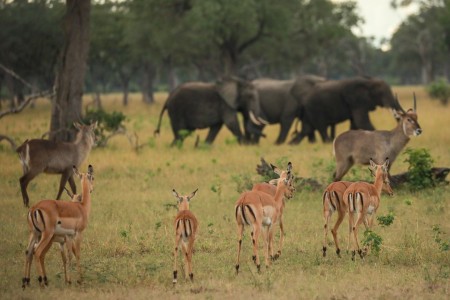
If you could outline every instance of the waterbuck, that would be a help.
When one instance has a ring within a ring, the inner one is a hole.
[[[60,186],[56,199],[59,200],[66,184],[68,181],[74,194],[76,193],[76,186],[73,177],[73,166],[79,167],[86,158],[95,142],[95,135],[94,130],[97,126],[97,122],[90,125],[82,125],[74,122],[74,126],[79,130],[74,142],[57,142],[41,139],[26,140],[23,144],[16,149],[23,167],[23,176],[19,179],[24,206],[29,207],[29,197],[27,193],[27,186],[37,175],[43,172],[50,174],[61,174]]]
[[[335,140],[333,146],[333,150],[336,161],[336,170],[334,174],[334,181],[339,181],[355,163],[359,164],[368,165],[370,157],[376,161],[382,161],[388,156],[392,165],[398,155],[408,142],[411,136],[417,136],[421,134],[422,130],[418,122],[418,117],[416,111],[416,98],[414,94],[414,109],[410,109],[405,112],[398,102],[399,110],[393,110],[394,116],[398,121],[397,126],[392,131],[380,130],[371,131],[363,130],[350,130],[339,135]]]

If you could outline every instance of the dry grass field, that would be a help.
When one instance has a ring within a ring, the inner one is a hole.
[[[92,195],[93,203],[89,225],[85,232],[82,250],[83,283],[65,286],[59,249],[54,245],[45,259],[50,286],[42,290],[38,285],[36,269],[33,263],[30,288],[21,289],[28,233],[26,218],[27,210],[22,203],[19,184],[22,169],[17,156],[5,142],[0,143],[0,298],[5,299],[194,299],[242,299],[252,297],[260,299],[394,299],[448,299],[450,292],[450,251],[444,251],[439,247],[450,240],[450,189],[447,185],[413,193],[405,188],[396,191],[393,197],[383,195],[378,215],[394,214],[396,220],[387,228],[376,224],[373,229],[383,240],[381,251],[378,256],[371,252],[364,260],[351,261],[351,256],[343,251],[343,258],[336,257],[331,240],[327,258],[322,258],[323,225],[321,191],[301,190],[286,205],[284,221],[287,232],[282,256],[259,275],[251,259],[251,242],[246,229],[241,258],[241,273],[236,277],[234,268],[237,249],[237,235],[233,206],[239,195],[238,186],[250,180],[256,182],[262,179],[254,170],[261,157],[284,168],[290,160],[297,176],[314,178],[324,184],[329,183],[334,163],[331,144],[304,142],[298,146],[274,146],[279,126],[265,128],[266,137],[259,146],[239,146],[224,127],[213,145],[194,148],[195,136],[189,137],[181,148],[169,146],[173,138],[167,112],[164,116],[160,137],[153,138],[153,133],[166,94],[158,94],[155,106],[142,105],[139,95],[133,95],[127,108],[122,107],[120,94],[103,96],[103,105],[108,112],[121,111],[127,116],[126,127],[130,133],[136,132],[143,147],[136,153],[124,136],[113,137],[106,148],[95,148],[81,168],[84,173],[89,163],[95,168],[95,189]],[[412,90],[417,92],[419,121],[423,129],[423,135],[411,139],[407,147],[428,149],[436,166],[450,166],[450,107],[442,107],[438,101],[431,101],[422,87],[394,87],[405,110],[412,106]],[[179,270],[178,286],[172,285],[174,231],[173,222],[176,212],[172,188],[183,194],[200,189],[190,205],[201,225],[194,252],[194,283],[188,282]],[[0,133],[12,136],[18,144],[28,138],[38,138],[49,129],[50,103],[40,99],[34,109],[28,108],[20,114],[0,119]],[[39,175],[28,187],[31,205],[42,199],[50,199],[56,196],[59,176]],[[391,129],[396,124],[389,110],[379,109],[370,115],[376,128]],[[393,175],[407,170],[406,155],[400,155],[392,168]],[[368,178],[367,169],[362,167],[346,177],[350,179]],[[346,242],[347,218],[338,232],[344,249]],[[345,131],[350,125],[344,122],[337,127],[338,133]],[[203,141],[206,130],[197,132]],[[74,267],[71,276],[77,276]],[[84,102],[91,102],[88,95]]]

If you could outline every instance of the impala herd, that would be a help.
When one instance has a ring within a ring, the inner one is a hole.
[[[21,286],[25,289],[30,283],[30,269],[34,257],[36,262],[39,282],[42,287],[48,284],[44,261],[46,254],[53,243],[59,244],[63,264],[66,283],[71,283],[71,278],[67,270],[67,259],[70,267],[72,255],[76,258],[79,277],[77,281],[81,283],[82,277],[80,258],[82,235],[87,226],[91,208],[91,196],[94,186],[93,166],[89,165],[86,173],[79,173],[78,168],[86,158],[95,142],[95,123],[91,125],[74,124],[79,131],[74,143],[60,143],[41,140],[27,140],[17,149],[23,168],[24,175],[19,179],[24,205],[28,207],[29,201],[26,189],[29,182],[41,172],[61,174],[61,181],[56,200],[60,198],[62,191],[68,181],[73,193],[66,190],[73,201],[42,200],[30,208],[27,217],[30,234],[27,248],[24,275]],[[358,239],[358,227],[362,222],[367,230],[372,227],[376,212],[380,205],[381,193],[393,194],[389,179],[389,171],[390,165],[409,140],[409,136],[418,136],[422,131],[417,120],[415,96],[413,110],[394,112],[399,124],[392,131],[376,131],[350,130],[337,137],[333,145],[336,163],[335,181],[326,188],[322,196],[324,225],[323,257],[326,256],[328,241],[327,237],[329,222],[333,213],[337,212],[337,220],[331,231],[336,249],[336,253],[340,258],[341,252],[337,237],[337,230],[348,213],[349,226],[347,251],[351,250],[353,261],[357,252],[362,259],[367,254],[368,248],[361,249]],[[261,236],[263,243],[265,267],[269,267],[271,262],[279,258],[282,252],[284,236],[283,216],[286,199],[292,198],[295,192],[295,179],[290,161],[284,170],[272,165],[273,171],[279,176],[267,183],[256,183],[251,190],[243,192],[235,203],[234,211],[238,236],[238,245],[235,272],[239,273],[243,234],[245,228],[249,226],[253,251],[252,259],[260,273],[259,241]],[[173,188],[172,193],[177,198],[178,208],[174,223],[175,238],[173,276],[173,285],[178,281],[177,261],[178,253],[181,249],[185,262],[185,277],[193,281],[193,273],[192,260],[195,240],[199,225],[198,219],[189,208],[190,201],[196,194],[198,189],[187,195],[181,195]],[[369,169],[374,178],[374,183],[339,181],[354,163],[370,164]],[[274,231],[277,226],[281,227],[278,250],[274,254]],[[81,187],[81,194],[76,194],[74,175],[80,179]]]

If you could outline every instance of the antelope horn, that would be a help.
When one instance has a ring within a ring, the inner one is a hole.
[[[413,109],[415,113],[416,111],[416,96],[414,91],[413,93]]]
[[[400,104],[398,99],[398,95],[396,93],[395,96],[396,103],[398,107],[401,111],[401,112],[405,113],[404,109],[402,108]]]

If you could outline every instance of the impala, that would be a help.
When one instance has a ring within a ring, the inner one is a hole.
[[[80,262],[80,249],[83,232],[87,226],[91,208],[91,193],[93,189],[93,167],[89,165],[87,173],[79,173],[76,167],[73,165],[73,173],[80,178],[82,190],[82,202],[76,201],[72,202],[52,200],[42,200],[29,209],[27,221],[30,229],[30,236],[26,254],[25,273],[22,280],[23,288],[30,283],[30,271],[33,255],[36,259],[40,286],[48,285],[44,262],[45,256],[53,241],[59,243],[64,267],[65,277],[66,283],[70,283],[70,278],[66,271],[66,257],[63,244],[67,243],[67,248],[69,252],[69,261],[72,251],[76,257],[79,276],[78,282],[81,282],[82,276]]]
[[[375,180],[373,184],[365,182],[355,182],[348,187],[344,193],[343,197],[343,201],[348,208],[349,218],[349,241],[353,232],[352,260],[355,260],[356,250],[362,259],[363,257],[363,252],[360,248],[358,240],[358,227],[363,222],[367,230],[368,229],[372,228],[374,218],[377,210],[380,204],[380,198],[383,186],[383,183],[389,186],[389,178],[388,174],[389,160],[388,157],[382,165],[377,164],[370,158],[370,170],[375,176]],[[356,216],[356,220],[354,220],[355,214]]]
[[[334,181],[339,181],[355,163],[360,164],[368,165],[370,156],[377,161],[381,161],[388,156],[392,164],[401,151],[409,141],[411,136],[417,136],[421,134],[422,130],[418,122],[418,117],[416,111],[416,99],[414,94],[414,109],[410,109],[405,112],[398,103],[398,106],[402,109],[399,111],[393,110],[395,116],[398,121],[397,127],[390,131],[377,130],[373,131],[361,130],[350,130],[339,135],[335,140],[333,146],[333,151],[335,155],[336,163],[336,170],[334,174]]]
[[[191,281],[193,281],[192,262],[193,248],[198,227],[198,222],[196,216],[189,210],[189,201],[196,195],[197,189],[188,196],[179,195],[173,188],[173,194],[178,200],[178,212],[175,219],[175,237],[174,260],[173,284],[177,284],[177,260],[180,243],[185,259],[185,278],[189,277]]]
[[[82,125],[74,122],[74,126],[79,130],[76,137],[75,141],[71,143],[63,142],[57,142],[41,139],[37,139],[27,140],[20,146],[16,150],[19,156],[23,169],[23,176],[19,179],[24,205],[29,208],[29,197],[27,191],[28,184],[38,175],[43,172],[50,174],[61,174],[60,184],[56,199],[59,199],[67,182],[69,183],[73,193],[76,193],[76,186],[73,177],[72,166],[79,167],[90,153],[91,149],[95,142],[95,135],[94,131],[97,124],[96,122],[90,125]]]
[[[282,248],[285,235],[284,227],[283,222],[283,214],[285,206],[285,200],[284,198],[291,199],[296,191],[295,186],[295,177],[291,174],[288,184],[288,189],[284,196],[281,202],[281,206],[279,207],[280,217],[279,219],[280,233],[279,249],[273,257],[274,260],[278,259],[281,255]],[[281,179],[275,179],[266,184],[266,182],[262,183],[257,183],[252,186],[252,191],[259,191],[264,192],[274,197],[276,193],[278,181]]]
[[[238,230],[238,248],[236,268],[236,273],[239,273],[240,259],[240,255],[242,244],[243,231],[245,226],[252,226],[251,232],[253,248],[253,260],[256,265],[259,273],[260,269],[260,261],[258,251],[258,243],[261,232],[264,234],[265,264],[267,268],[269,265],[269,252],[273,259],[273,227],[279,222],[280,216],[280,210],[283,204],[283,197],[289,193],[289,183],[291,176],[292,163],[288,163],[287,171],[283,172],[275,166],[271,165],[275,173],[279,174],[280,178],[275,180],[277,185],[275,196],[272,196],[265,192],[257,191],[247,191],[241,194],[235,205],[235,214]]]
[[[324,192],[322,197],[323,205],[324,229],[323,258],[326,256],[328,237],[327,239],[328,231],[328,225],[333,213],[337,212],[338,216],[335,224],[331,231],[336,248],[336,254],[340,257],[340,249],[337,237],[337,231],[343,220],[348,211],[348,208],[346,204],[343,200],[343,195],[346,190],[350,185],[354,183],[349,181],[340,181],[336,182],[333,182],[327,186]],[[383,182],[382,190],[389,195],[393,194],[390,184]],[[349,248],[350,240],[349,238],[348,242],[347,251]]]

